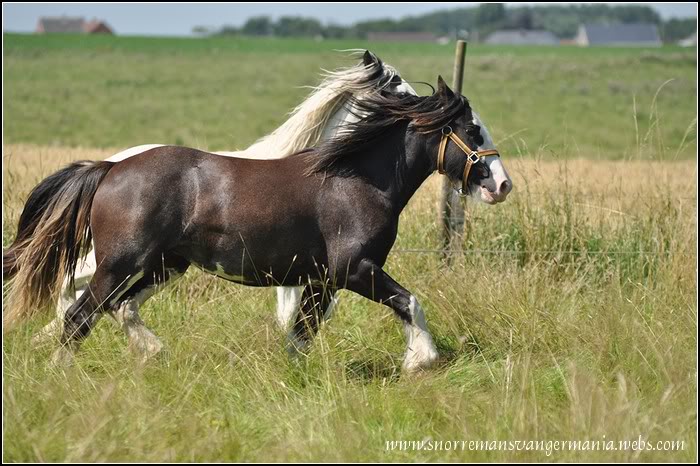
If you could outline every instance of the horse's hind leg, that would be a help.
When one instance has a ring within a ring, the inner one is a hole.
[[[323,285],[308,285],[303,288],[299,310],[295,317],[294,324],[290,330],[288,336],[288,350],[291,356],[306,349],[316,334],[327,313],[328,308],[332,305],[335,290]]]
[[[304,287],[277,287],[277,320],[279,325],[284,331],[288,331],[290,327],[295,321],[300,308]],[[334,309],[338,302],[337,291],[328,302],[324,314],[324,320],[329,320]]]
[[[163,346],[158,337],[145,325],[138,312],[140,306],[155,293],[157,287],[174,280],[184,274],[189,264],[186,260],[176,256],[163,257],[163,265],[160,271],[142,279],[128,292],[128,297],[119,304],[118,308],[110,313],[121,326],[127,336],[130,349],[144,361],[160,352]]]
[[[33,345],[41,345],[59,339],[64,326],[64,319],[66,312],[86,290],[89,283],[97,268],[95,260],[94,251],[90,251],[88,255],[78,262],[72,287],[70,283],[69,277],[66,278],[61,289],[56,309],[56,317],[38,332],[32,339]]]
[[[57,364],[66,364],[71,362],[82,341],[88,336],[95,324],[104,312],[108,312],[117,307],[123,295],[137,282],[144,276],[144,272],[139,270],[119,271],[117,267],[109,267],[105,266],[98,268],[87,289],[67,311],[64,317],[64,327],[60,340],[61,346],[54,354],[52,361]]]
[[[105,257],[99,265],[89,284],[87,289],[66,312],[64,320],[64,328],[60,339],[61,347],[54,355],[54,361],[59,363],[71,359],[81,343],[89,334],[95,324],[104,312],[110,313],[118,309],[124,301],[128,300],[164,275],[158,272],[166,262],[160,253],[143,254],[138,252],[133,254]]]
[[[120,303],[117,309],[110,313],[120,325],[127,336],[129,348],[144,362],[161,351],[163,345],[160,340],[144,323],[139,314],[139,306],[154,294],[156,285],[153,285],[143,289],[133,296]]]
[[[277,297],[277,320],[279,325],[284,331],[288,330],[296,315],[299,310],[303,287],[276,287]]]

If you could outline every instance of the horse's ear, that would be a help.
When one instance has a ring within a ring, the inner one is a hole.
[[[363,56],[363,65],[366,66],[371,66],[381,64],[381,62],[377,56],[368,50],[366,50]]]
[[[440,74],[437,81],[437,94],[442,98],[447,100],[452,98],[455,96],[454,92],[450,89]]]

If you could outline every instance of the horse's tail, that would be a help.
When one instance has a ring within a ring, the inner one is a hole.
[[[36,314],[54,300],[66,277],[72,280],[77,262],[82,255],[88,252],[91,243],[90,214],[93,199],[99,185],[114,163],[103,161],[96,162],[80,161],[72,164],[49,176],[33,189],[21,214],[15,241],[3,253],[3,279],[14,278],[10,291],[8,309],[3,312],[3,327],[7,329]]]

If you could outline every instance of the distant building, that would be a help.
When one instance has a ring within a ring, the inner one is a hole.
[[[45,18],[40,18],[36,30],[37,33],[83,33],[84,19],[79,17],[47,17]]]
[[[650,24],[585,24],[580,26],[575,40],[578,46],[652,46],[654,47],[662,45],[656,25]]]
[[[113,30],[106,22],[95,19],[87,22],[81,17],[69,17],[64,16],[60,17],[44,17],[39,19],[35,33],[43,34],[50,33],[97,34],[97,33],[108,34],[114,34]]]
[[[678,45],[685,47],[690,47],[697,46],[697,32],[694,32],[693,34],[686,38],[679,41]]]
[[[384,41],[407,42],[435,42],[439,39],[435,34],[428,32],[367,32],[367,39],[370,41]]]
[[[484,43],[492,45],[559,45],[559,40],[555,35],[548,31],[542,30],[499,30],[492,33],[485,39]]]
[[[108,34],[113,35],[114,33],[110,26],[105,22],[101,20],[94,19],[89,21],[84,24],[84,32],[90,34]]]

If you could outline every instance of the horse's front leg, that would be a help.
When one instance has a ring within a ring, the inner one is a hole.
[[[354,273],[348,276],[346,288],[374,301],[390,307],[402,321],[404,325],[407,347],[403,364],[403,369],[408,372],[413,372],[431,367],[437,360],[438,354],[431,335],[428,330],[424,312],[417,300],[412,294],[399,284],[378,266],[367,260],[362,260]]]

